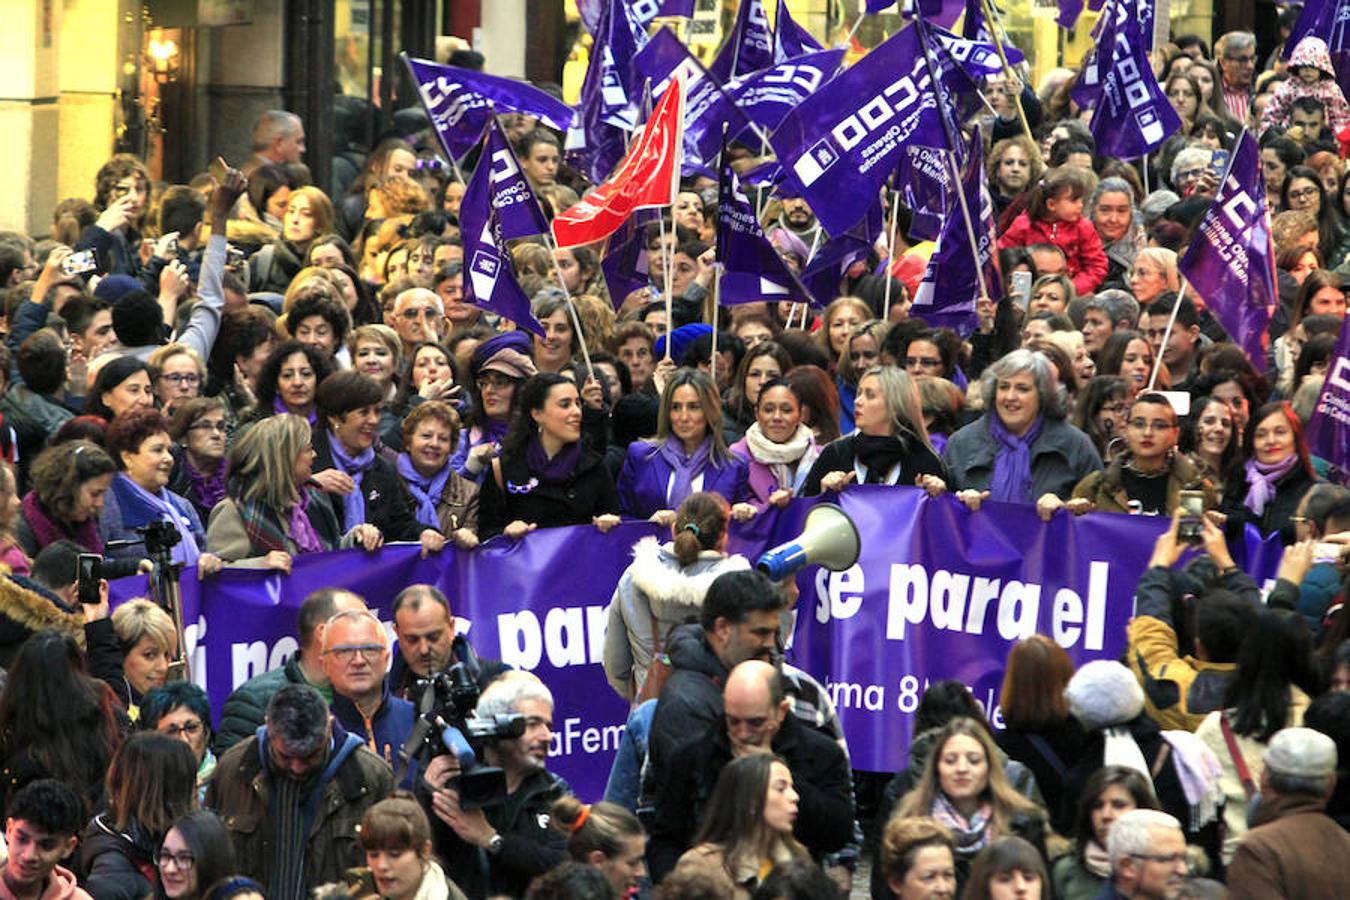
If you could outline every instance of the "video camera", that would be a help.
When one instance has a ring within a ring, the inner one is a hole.
[[[434,697],[434,707],[422,716],[404,748],[408,759],[423,754],[424,762],[443,753],[453,754],[459,762],[462,771],[445,785],[458,791],[462,808],[472,809],[498,805],[504,802],[507,794],[504,770],[480,762],[476,750],[489,741],[518,738],[524,734],[525,720],[521,714],[504,714],[491,717],[478,717],[473,714],[481,692],[463,662],[454,664],[448,671],[415,680],[413,688],[422,692],[423,698]],[[441,736],[439,748],[427,739],[433,730]]]

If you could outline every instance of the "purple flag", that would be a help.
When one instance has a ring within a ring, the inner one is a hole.
[[[1124,60],[1130,58],[1138,51],[1147,60],[1147,48],[1152,45],[1155,11],[1154,0],[1111,0],[1098,20],[1094,36],[1094,44],[1081,64],[1079,80],[1072,91],[1072,98],[1081,108],[1095,107],[1110,74]],[[1152,73],[1151,64],[1144,67],[1151,78]]]
[[[900,180],[903,200],[913,213],[909,234],[923,240],[936,240],[941,232],[943,223],[955,202],[954,193],[955,189],[945,149],[921,146],[908,146],[901,166],[906,173]]]
[[[885,10],[894,4],[896,0],[866,0],[865,7],[866,14],[875,14]]]
[[[750,203],[728,161],[724,161],[719,193],[717,244],[717,257],[723,268],[719,283],[718,304],[725,305],[766,301],[810,302],[812,296],[787,266],[767,238]]]
[[[530,300],[519,286],[512,267],[510,254],[505,248],[502,220],[496,202],[496,182],[493,164],[480,164],[469,181],[461,205],[460,220],[465,262],[464,300],[512,321],[522,328],[542,335],[545,331],[532,313]],[[508,206],[516,205],[516,201],[508,201]],[[490,141],[490,131],[484,139]]]
[[[1307,427],[1307,438],[1310,452],[1329,461],[1338,472],[1332,480],[1343,484],[1350,483],[1350,316],[1343,321],[1335,353],[1329,363],[1322,393]]]
[[[646,239],[646,223],[655,220],[659,213],[652,209],[639,209],[631,216],[608,238],[604,254],[601,260],[601,268],[611,299],[616,311],[620,308],[628,295],[650,284],[650,273]]]
[[[983,147],[978,130],[972,139],[962,180],[967,209],[972,217],[979,259],[973,259],[970,236],[960,202],[952,202],[933,254],[914,298],[911,315],[922,319],[932,327],[949,327],[966,338],[977,326],[976,301],[980,296],[987,296],[996,301],[1002,297],[1001,282],[995,265],[996,247],[994,240],[993,204],[987,188],[983,159]]]
[[[775,22],[773,54],[773,62],[780,63],[810,53],[824,49],[811,33],[797,23],[792,17],[785,0],[778,0]]]
[[[841,234],[824,242],[808,260],[801,279],[811,292],[817,306],[824,308],[837,297],[844,272],[856,262],[866,259],[883,230],[885,214],[878,195],[859,222]]]
[[[572,125],[574,113],[570,107],[527,83],[405,56],[404,60],[422,103],[447,154],[457,160],[476,144],[493,113],[493,109],[526,113],[538,116],[543,123],[564,132]]]
[[[1265,188],[1257,142],[1244,130],[1215,199],[1198,226],[1187,251],[1177,265],[1180,272],[1258,369],[1265,370],[1268,314],[1278,300],[1270,227],[1265,205]]]
[[[770,140],[784,171],[786,191],[805,198],[829,234],[845,232],[867,212],[859,199],[876,197],[887,178],[895,171],[906,145],[945,145],[944,133],[918,27],[906,27],[867,54],[860,61],[831,80],[786,115]]]
[[[622,158],[626,148],[625,133],[636,129],[640,83],[633,81],[632,59],[647,41],[646,32],[638,26],[627,3],[622,0],[607,0],[601,10],[589,63],[580,91],[579,114],[567,136],[566,151],[595,184],[604,181]]]
[[[785,116],[834,76],[845,55],[843,49],[832,49],[797,57],[737,80],[727,87],[727,95],[745,117],[768,132],[775,130]],[[741,136],[734,130],[728,131],[734,139]]]
[[[741,0],[736,19],[729,37],[708,69],[720,84],[725,84],[736,78],[770,66],[774,64],[774,41],[762,0]]]
[[[919,11],[925,19],[943,28],[951,28],[966,8],[966,0],[917,0]]]
[[[1135,159],[1153,151],[1181,127],[1181,120],[1154,76],[1149,59],[1141,44],[1130,43],[1123,46],[1123,53],[1117,53],[1111,68],[1106,74],[1090,126],[1099,154],[1124,159]],[[1121,49],[1121,41],[1126,39],[1123,32],[1116,31],[1117,48]]]
[[[492,170],[492,202],[500,219],[502,241],[549,233],[549,225],[528,183],[520,169],[515,155],[495,116],[491,122],[485,154],[478,164],[480,168],[487,164]]]

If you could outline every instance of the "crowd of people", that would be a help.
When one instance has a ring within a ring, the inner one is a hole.
[[[1320,38],[1261,59],[1254,34],[1228,32],[1213,46],[1191,34],[1157,48],[1154,71],[1184,127],[1141,165],[1099,155],[1065,69],[1036,89],[999,76],[986,79],[988,166],[1005,300],[980,299],[969,335],[925,323],[909,306],[934,245],[912,238],[904,205],[868,253],[842,269],[828,306],[722,302],[715,290],[716,183],[690,176],[663,223],[647,226],[648,283],[612,296],[598,247],[551,250],[540,238],[514,241],[510,261],[543,332],[536,335],[466,299],[460,180],[428,129],[389,135],[331,185],[311,183],[300,118],[275,110],[257,120],[251,159],[166,186],[136,157],[117,154],[99,169],[92,196],[61,201],[49,235],[0,234],[0,563],[0,792],[7,848],[0,897],[205,900],[310,898],[820,898],[843,896],[865,862],[873,898],[1345,898],[1339,862],[1350,855],[1350,620],[1341,614],[1350,570],[1350,491],[1304,438],[1345,323],[1350,250],[1349,111]],[[1041,517],[1134,514],[1169,521],[1139,582],[1124,658],[1075,665],[1056,642],[1038,634],[1010,646],[997,717],[954,680],[929,684],[919,703],[905,769],[882,777],[851,771],[848,743],[822,679],[783,660],[784,624],[797,596],[727,550],[728,529],[800,497],[839,494],[863,483],[952,496],[978,515],[984,501],[1033,505]],[[147,526],[173,535],[171,558],[205,581],[234,566],[289,574],[298,555],[411,541],[427,556],[567,525],[608,531],[625,519],[651,520],[664,536],[640,541],[612,596],[602,659],[608,682],[632,709],[603,797],[578,797],[547,765],[557,699],[540,678],[475,653],[436,586],[400,585],[380,599],[329,586],[303,601],[288,662],[237,687],[221,708],[177,673],[184,636],[168,610],[143,598],[109,609],[107,580],[139,570]],[[1258,138],[1279,275],[1266,359],[1251,359],[1176,269],[1243,128]],[[505,113],[501,122],[546,216],[564,212],[591,186],[564,156],[562,138],[527,114]],[[766,233],[787,264],[800,272],[822,234],[808,203],[783,195],[762,208]],[[488,773],[461,753],[432,753],[419,719],[453,697],[492,729],[475,740]],[[1259,585],[1229,551],[1252,534],[1284,545],[1275,584]],[[754,148],[730,146],[738,167],[755,165]],[[388,608],[396,643],[374,612]]]

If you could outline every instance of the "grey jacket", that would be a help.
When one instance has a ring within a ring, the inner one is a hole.
[[[1076,485],[1089,474],[1103,468],[1100,457],[1088,436],[1064,420],[1047,418],[1038,437],[1032,445],[1033,501],[1050,492],[1065,500],[1070,499]],[[953,491],[969,489],[986,491],[990,487],[998,445],[990,430],[989,416],[996,413],[989,413],[955,432],[948,441],[942,457],[953,477],[949,487]]]

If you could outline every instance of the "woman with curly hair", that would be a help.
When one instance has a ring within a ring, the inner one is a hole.
[[[141,268],[139,255],[141,232],[149,209],[150,183],[148,170],[140,160],[131,154],[117,154],[107,161],[97,172],[94,205],[99,214],[95,224],[85,229],[74,249],[78,251],[94,250],[101,275],[123,274],[138,276]]]

